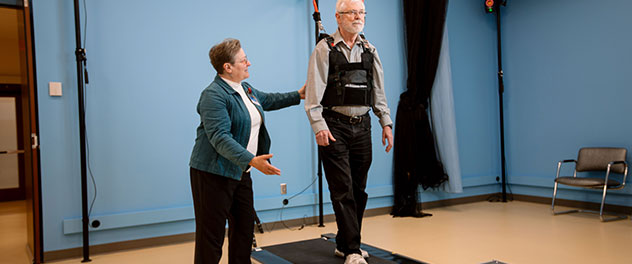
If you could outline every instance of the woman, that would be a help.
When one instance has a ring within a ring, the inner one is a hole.
[[[280,170],[269,163],[270,138],[265,127],[264,110],[274,110],[298,104],[304,97],[304,86],[298,91],[286,93],[267,93],[256,90],[249,84],[242,81],[249,77],[248,68],[250,64],[238,40],[228,39],[212,47],[209,53],[211,63],[218,73],[213,82],[202,92],[197,108],[202,122],[197,129],[197,135],[190,162],[190,173],[196,225],[195,263],[218,263],[221,256],[227,218],[229,225],[229,263],[250,263],[250,255],[253,238],[254,216],[252,181],[249,172],[253,167],[267,175],[280,175]]]

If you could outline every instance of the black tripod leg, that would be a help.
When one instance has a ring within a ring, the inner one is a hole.
[[[259,218],[258,217],[256,211],[254,213],[255,218],[255,222],[257,230],[261,233],[262,233],[263,235],[264,231],[262,227],[262,225]]]
[[[262,226],[260,222],[260,220],[257,215],[256,210],[252,210],[255,212],[253,212],[255,217],[255,225],[257,229],[260,233],[264,233]],[[256,242],[256,237],[253,233],[253,238],[252,245],[253,251],[258,249],[257,240]]]

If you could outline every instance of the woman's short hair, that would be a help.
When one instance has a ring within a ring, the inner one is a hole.
[[[235,56],[241,48],[240,41],[236,39],[228,38],[219,43],[215,45],[211,48],[209,52],[209,56],[211,63],[217,72],[218,74],[222,74],[224,71],[223,65],[226,63],[234,64],[235,60]]]

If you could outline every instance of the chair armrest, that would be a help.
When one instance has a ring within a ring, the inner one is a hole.
[[[577,161],[573,159],[566,159],[568,160],[563,160],[558,162],[556,176],[556,180],[559,176],[561,166],[563,163],[567,163],[572,162],[577,163]]]
[[[623,173],[626,174],[627,174],[627,170],[628,166],[626,161],[622,160],[620,161],[613,161],[608,163],[608,168],[609,170],[611,166],[618,164],[623,164],[625,172]]]
[[[615,161],[609,162],[608,167],[609,170],[610,168],[610,167],[616,164],[623,164],[624,166],[624,175],[622,183],[623,187],[624,186],[627,179],[628,169],[628,165],[626,161],[622,160],[620,161]],[[608,177],[608,175],[607,174],[606,177],[606,181]]]

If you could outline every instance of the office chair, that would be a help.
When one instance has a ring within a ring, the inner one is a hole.
[[[558,162],[553,194],[552,201],[552,212],[554,215],[578,212],[583,212],[598,213],[602,222],[625,219],[629,216],[621,214],[609,213],[606,215],[614,215],[615,217],[606,218],[603,211],[605,202],[606,194],[608,190],[616,190],[625,188],[628,171],[628,166],[626,160],[627,149],[623,148],[618,148],[593,147],[589,148],[580,148],[578,155],[577,160],[564,160]],[[577,187],[592,189],[602,189],[603,191],[601,204],[599,212],[579,209],[557,212],[555,210],[555,202],[558,186],[558,184],[562,184]],[[564,163],[575,162],[575,170],[572,176],[564,176],[560,177],[560,169]],[[605,173],[600,177],[578,177],[577,172],[600,172]],[[623,175],[618,177],[611,174],[618,174]],[[616,178],[622,178],[621,182]]]

